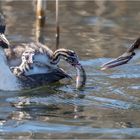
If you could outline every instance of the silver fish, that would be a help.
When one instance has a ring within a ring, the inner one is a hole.
[[[76,78],[76,87],[77,89],[81,89],[85,86],[86,82],[86,73],[82,65],[80,64],[76,66],[77,73]]]

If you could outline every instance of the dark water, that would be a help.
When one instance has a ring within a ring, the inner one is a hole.
[[[81,91],[77,91],[75,88],[74,81],[69,85],[61,84],[50,85],[42,88],[34,89],[30,91],[12,92],[0,92],[0,138],[21,138],[25,139],[30,138],[78,138],[116,138],[120,139],[127,138],[140,138],[140,70],[139,59],[126,65],[106,71],[100,71],[100,65],[115,57],[116,57],[123,53],[135,39],[139,36],[140,26],[140,1],[80,1],[76,1],[61,1],[59,6],[60,10],[59,15],[60,27],[61,34],[60,47],[68,48],[76,51],[77,52],[86,71],[87,75],[87,83],[85,89]],[[7,27],[6,34],[11,43],[17,43],[34,41],[36,37],[35,4],[33,1],[14,1],[6,0],[4,1],[0,1],[0,9],[6,16]],[[48,1],[47,6],[47,12],[46,25],[44,30],[45,42],[52,50],[55,50],[55,3],[52,1]],[[62,61],[62,66],[73,76],[75,76],[75,70],[66,65],[66,67]]]

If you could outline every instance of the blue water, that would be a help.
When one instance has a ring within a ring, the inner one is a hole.
[[[87,80],[86,87],[80,91],[76,90],[75,86],[75,77],[76,73],[74,69],[62,61],[61,65],[74,79],[71,83],[67,83],[63,82],[59,84],[51,84],[44,87],[38,87],[34,89],[24,91],[12,92],[0,91],[0,132],[1,138],[10,138],[16,139],[20,138],[27,139],[59,138],[72,139],[90,139],[117,138],[119,139],[140,138],[140,98],[139,89],[140,91],[139,57],[134,61],[126,65],[109,70],[104,71],[100,71],[100,65],[123,53],[139,35],[140,24],[139,11],[140,2],[136,1],[82,1],[61,1],[59,6],[60,8],[59,16],[60,26],[60,47],[68,48],[76,51],[87,74]],[[0,1],[0,10],[3,11],[6,16],[7,28],[5,33],[12,44],[16,44],[33,41],[36,39],[36,28],[34,2],[32,1]],[[52,1],[48,1],[47,6],[47,14],[45,32],[44,34],[45,42],[52,50],[55,50],[55,3]]]

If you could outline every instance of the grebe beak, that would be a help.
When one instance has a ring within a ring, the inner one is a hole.
[[[115,67],[125,64],[132,59],[135,54],[135,52],[127,52],[117,58],[106,63],[101,66],[101,70],[104,70]]]
[[[1,47],[6,48],[8,48],[10,44],[5,35],[4,34],[0,34],[0,43]]]
[[[135,42],[128,48],[124,54],[113,60],[106,63],[101,66],[101,70],[103,70],[111,68],[125,64],[132,59],[135,54],[135,52],[134,51],[140,47],[140,37],[138,38],[137,38]]]

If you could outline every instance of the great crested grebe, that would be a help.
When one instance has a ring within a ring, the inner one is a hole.
[[[101,66],[101,70],[103,70],[116,67],[117,66],[119,66],[125,64],[131,60],[135,54],[135,50],[139,48],[140,46],[140,37],[138,38],[137,38],[135,42],[127,49],[127,51],[120,56],[115,59],[110,61],[106,63]]]
[[[78,57],[74,51],[66,49],[59,49],[54,52],[44,45],[38,42],[19,45],[14,47],[14,48],[9,47],[10,45],[4,34],[5,30],[5,26],[6,26],[4,17],[0,14],[0,53],[1,65],[1,69],[3,76],[3,81],[0,80],[0,89],[5,90],[14,90],[21,89],[29,87],[34,87],[43,85],[47,83],[50,83],[58,81],[64,78],[70,78],[70,77],[63,69],[59,68],[58,64],[61,58],[62,59],[63,59],[77,69],[77,73],[76,88],[80,88],[84,86],[86,81],[86,77],[85,72],[82,66],[79,62]],[[1,86],[2,81],[4,86]],[[4,52],[4,48],[7,48]],[[10,70],[9,66],[12,66]],[[10,75],[9,77],[6,75]],[[9,87],[8,89],[8,85],[9,83]],[[13,80],[14,82],[11,81]]]

